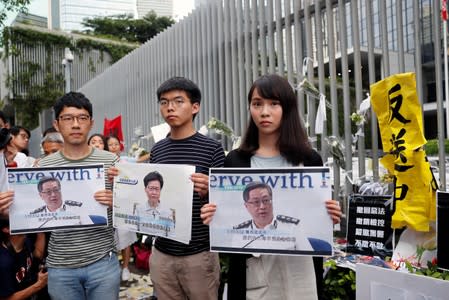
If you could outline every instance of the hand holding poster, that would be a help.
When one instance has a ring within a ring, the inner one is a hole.
[[[12,234],[31,232],[40,232],[61,229],[75,229],[87,227],[97,227],[107,225],[107,207],[97,202],[94,198],[94,193],[105,188],[104,170],[102,165],[90,165],[92,166],[36,168],[20,168],[8,169],[8,183],[15,192],[14,201],[10,209],[10,229]]]
[[[193,183],[190,179],[190,175],[195,173],[195,166],[160,164],[135,164],[119,163],[115,165],[119,171],[119,175],[114,178],[114,226],[120,228],[152,235],[159,236],[185,243],[189,243],[191,236],[192,208]]]
[[[209,180],[209,201],[217,204],[217,209],[210,226],[211,250],[223,252],[284,254],[291,255],[332,255],[333,226],[325,206],[325,201],[331,198],[331,187],[328,168],[290,168],[268,169],[230,169],[211,169]]]

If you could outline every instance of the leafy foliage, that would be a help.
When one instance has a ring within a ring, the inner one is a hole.
[[[97,17],[90,19],[86,19],[82,24],[89,29],[85,30],[84,33],[92,35],[105,37],[115,39],[125,40],[129,42],[134,42],[143,43],[149,40],[163,30],[175,23],[171,17],[158,17],[153,10],[141,19],[134,19],[129,15],[120,15],[113,17]]]
[[[347,299],[350,300],[355,299],[356,281],[356,276],[354,271],[350,269],[346,268],[338,267],[334,260],[329,260],[325,262],[324,266],[329,267],[329,271],[328,271],[324,281],[323,296],[324,299],[329,300]]]
[[[30,0],[1,0],[0,3],[0,26],[3,26],[5,21],[7,17],[8,12],[24,12],[28,9],[25,8],[30,4]]]
[[[64,88],[64,77],[62,73],[61,60],[53,58],[64,53],[64,48],[70,48],[73,52],[82,57],[83,51],[95,49],[100,51],[110,53],[112,64],[136,48],[131,45],[123,45],[116,42],[109,43],[97,41],[87,38],[75,39],[65,35],[51,33],[20,27],[10,27],[3,30],[3,34],[5,49],[3,58],[13,57],[15,63],[21,67],[16,69],[7,77],[7,85],[13,92],[14,98],[10,100],[15,109],[15,115],[22,126],[32,129],[38,126],[39,112],[52,106],[55,100],[63,94]],[[46,55],[44,60],[37,61],[33,58],[22,55],[21,49],[26,48],[34,48],[38,46],[44,47]],[[95,73],[95,66],[93,61],[89,59],[88,66],[90,71]],[[16,91],[16,87],[20,87],[20,91]]]
[[[445,280],[449,280],[449,271],[439,269],[437,263],[436,259],[432,260],[434,261],[428,261],[427,264],[427,268],[413,266],[410,262],[406,261],[406,267],[410,273],[413,273],[419,275],[428,276],[433,278]]]
[[[438,155],[438,148],[439,150],[438,140],[434,139],[432,140],[428,140],[427,144],[424,146],[424,150],[425,150],[427,155]],[[449,153],[449,140],[445,140],[444,143],[444,145],[445,153]]]

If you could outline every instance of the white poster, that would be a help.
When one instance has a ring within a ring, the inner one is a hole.
[[[445,280],[437,279],[427,276],[412,274],[400,271],[373,266],[360,263],[356,265],[356,299],[377,300],[439,300],[448,299],[449,282]]]
[[[120,174],[114,178],[114,226],[120,228],[166,238],[188,244],[191,238],[192,208],[193,184],[189,176],[195,172],[195,166],[160,164],[137,164],[117,163],[116,166]]]
[[[62,229],[73,229],[107,226],[107,207],[94,200],[94,193],[105,188],[104,165],[92,165],[90,166],[51,167],[45,168],[16,168],[8,169],[8,181],[10,188],[15,191],[14,201],[10,209],[10,227],[11,233],[41,232]]]
[[[316,167],[304,168],[261,169],[248,168],[220,169],[214,168],[210,170],[209,185],[209,201],[217,204],[217,209],[210,227],[211,250],[222,252],[255,253],[262,253],[296,255],[332,255],[333,224],[325,206],[325,201],[331,199],[331,185],[328,168]]]

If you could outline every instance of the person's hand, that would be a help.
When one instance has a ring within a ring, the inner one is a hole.
[[[35,284],[36,284],[39,290],[43,288],[47,285],[48,279],[48,273],[41,270],[40,272],[39,270],[37,281]]]
[[[114,181],[114,177],[119,175],[119,171],[116,167],[112,166],[108,168],[107,174],[108,180],[112,183]]]
[[[338,201],[334,200],[326,200],[325,204],[326,206],[327,211],[331,218],[333,222],[333,224],[337,224],[340,223],[340,219],[342,215],[341,209]]]
[[[95,200],[104,205],[106,205],[112,208],[112,203],[113,195],[112,191],[108,190],[104,189],[106,190],[101,190],[96,192],[94,195]]]
[[[190,178],[194,184],[194,191],[198,192],[199,196],[203,198],[208,194],[209,182],[209,178],[207,175],[200,173],[195,173],[190,176]]]
[[[214,215],[216,211],[216,204],[214,203],[207,203],[201,207],[201,211],[200,216],[204,224],[209,225],[212,220]]]
[[[14,196],[14,191],[10,190],[9,191],[1,192],[0,193],[0,214],[3,215],[7,215],[9,212],[9,208],[12,204],[12,203]]]

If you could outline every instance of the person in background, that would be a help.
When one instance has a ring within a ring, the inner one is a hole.
[[[58,132],[51,132],[46,135],[42,138],[41,143],[43,154],[45,156],[56,152],[63,148],[64,141],[62,135]]]
[[[81,230],[69,230],[53,231],[49,241],[47,262],[48,270],[48,290],[52,300],[71,300],[118,299],[120,283],[120,266],[115,252],[114,231],[112,224],[112,184],[105,175],[105,188],[94,193],[93,197],[98,203],[107,206],[108,226]],[[94,124],[92,117],[92,105],[88,98],[81,93],[75,92],[69,92],[57,100],[53,107],[55,115],[54,126],[64,138],[64,145],[62,149],[41,159],[37,167],[79,166],[97,164],[103,164],[106,175],[109,168],[119,159],[113,154],[90,147],[87,143],[89,132]]]
[[[9,208],[12,203],[13,198],[14,194],[14,191],[8,189],[6,162],[6,158],[4,153],[7,146],[11,138],[8,128],[1,128],[0,131],[0,216],[8,216]]]
[[[10,128],[11,139],[7,147],[6,155],[9,167],[32,167],[34,163],[35,159],[28,156],[28,148],[30,136],[30,131],[22,126],[14,126]]]
[[[98,133],[91,135],[88,140],[88,145],[89,145],[96,148],[101,150],[105,150],[105,143],[106,145],[105,137],[101,134]]]
[[[53,126],[48,128],[43,132],[42,136],[45,137],[47,134],[55,132],[58,132]]]
[[[128,281],[130,278],[129,263],[131,255],[131,245],[137,240],[137,236],[135,232],[130,231],[117,228],[115,232],[116,232],[117,246],[120,251],[121,249],[122,257],[122,272],[121,277],[122,281]],[[105,138],[104,150],[111,152],[115,154],[120,158],[119,162],[128,162],[120,157],[121,151],[120,146],[120,142],[118,137],[112,135]],[[91,139],[91,144],[93,141]]]
[[[319,154],[310,146],[306,131],[303,126],[298,112],[297,99],[292,87],[286,79],[278,75],[265,75],[256,80],[253,84],[248,94],[248,102],[250,114],[249,125],[239,148],[230,152],[227,156],[225,162],[225,167],[248,167],[270,168],[299,166],[322,166],[322,160]],[[313,258],[309,256],[254,255],[231,254],[229,267],[228,294],[229,299],[284,299],[288,300],[299,299],[314,299],[318,298],[317,280],[322,280],[323,272],[322,259],[317,258],[315,267]],[[333,200],[327,200],[325,205],[334,224],[340,221],[341,211],[337,201]],[[209,224],[217,208],[215,204],[211,203],[202,206],[201,217],[205,224]]]
[[[20,234],[10,235],[9,226],[9,221],[7,217],[1,215],[0,220],[0,299],[34,299],[41,290],[46,287],[48,279],[48,273],[43,269],[39,270],[40,262],[43,258],[45,243],[45,237],[44,233],[38,233],[34,245],[30,242],[25,234]]]
[[[6,118],[6,117],[3,111],[0,111],[0,128],[5,128],[9,129],[10,125]]]

